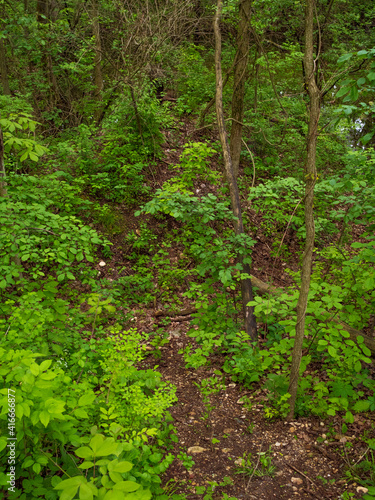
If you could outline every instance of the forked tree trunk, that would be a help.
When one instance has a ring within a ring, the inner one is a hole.
[[[240,18],[237,36],[237,50],[235,60],[232,101],[232,124],[230,140],[230,150],[234,174],[238,178],[242,140],[242,125],[244,113],[244,106],[245,84],[247,73],[248,57],[250,45],[250,24],[252,0],[240,0],[239,5],[239,12]]]
[[[320,111],[321,95],[316,82],[313,39],[314,13],[314,0],[306,0],[305,37],[305,53],[304,57],[305,73],[305,85],[307,89],[310,101],[309,108],[310,113],[309,120],[307,144],[307,155],[305,169],[305,213],[306,239],[301,272],[301,285],[297,308],[297,321],[289,385],[290,401],[289,420],[294,418],[295,407],[298,385],[299,372],[302,355],[306,311],[310,284],[315,234],[315,229],[313,209],[314,191],[317,176],[316,167],[316,148]]]
[[[229,187],[232,209],[235,218],[234,225],[236,235],[244,234],[239,192],[236,179],[233,170],[227,134],[225,127],[222,99],[222,92],[223,86],[221,64],[221,34],[219,24],[222,8],[223,0],[218,0],[216,14],[214,20],[215,46],[215,61],[216,83],[216,112],[220,139],[223,151],[225,174]],[[247,305],[253,298],[252,284],[250,278],[241,281],[242,301],[245,325],[245,330],[254,342],[257,340],[257,330],[253,307]],[[242,262],[243,258],[239,255],[239,259],[242,264],[243,272],[250,276],[250,269],[249,265]]]

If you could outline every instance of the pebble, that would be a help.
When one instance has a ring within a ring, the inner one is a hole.
[[[196,454],[201,453],[207,450],[199,446],[194,446],[189,448],[188,448],[187,452],[191,454]]]
[[[364,487],[358,486],[356,489],[357,493],[361,493],[365,494],[368,493],[369,490],[368,489]]]
[[[300,485],[303,484],[303,480],[297,477],[292,477],[291,480],[292,483]]]

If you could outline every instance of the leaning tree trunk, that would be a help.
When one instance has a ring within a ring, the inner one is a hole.
[[[316,82],[313,40],[314,10],[314,0],[306,0],[305,39],[305,53],[304,57],[305,73],[305,84],[310,100],[309,107],[310,111],[307,144],[307,154],[305,170],[305,213],[306,239],[301,272],[301,285],[297,308],[297,319],[295,341],[292,356],[292,361],[289,385],[290,403],[289,419],[293,419],[294,415],[297,392],[305,325],[305,320],[311,274],[315,234],[315,229],[313,209],[314,191],[317,176],[316,167],[316,148],[321,97],[319,89]]]
[[[221,64],[221,34],[219,24],[222,8],[223,0],[218,0],[217,11],[214,20],[215,46],[216,95],[216,110],[219,133],[223,152],[225,173],[229,187],[232,209],[235,219],[234,225],[236,235],[244,234],[239,192],[236,178],[234,174],[233,169],[224,118],[222,99],[222,92],[223,88]],[[245,325],[245,330],[254,342],[257,338],[257,330],[253,307],[247,305],[253,298],[253,294],[251,280],[248,278],[241,281],[242,300]],[[250,269],[248,264],[243,263],[242,255],[238,257],[242,265],[243,272],[250,276]]]
[[[247,73],[248,58],[250,43],[250,24],[252,0],[240,0],[239,5],[239,12],[240,18],[237,36],[237,50],[235,60],[232,101],[232,124],[230,142],[230,150],[234,174],[238,177],[242,140],[242,125],[244,113],[244,106],[245,84]]]

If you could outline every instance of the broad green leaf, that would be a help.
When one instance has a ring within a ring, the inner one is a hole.
[[[117,454],[118,447],[118,443],[109,441],[110,438],[109,438],[98,448],[96,452],[96,456],[107,456],[113,454]]]
[[[48,369],[50,366],[52,362],[52,361],[53,360],[49,359],[44,361],[40,364],[39,368],[41,372],[42,372]]]
[[[75,452],[75,453],[78,457],[86,459],[88,458],[92,458],[93,454],[93,453],[92,449],[86,446],[85,446],[78,448]]]
[[[126,492],[131,492],[135,491],[140,488],[140,485],[133,481],[122,481],[120,482],[115,484],[113,488],[115,490],[120,490]]]
[[[351,89],[350,94],[350,98],[354,103],[358,98],[359,94],[358,89],[356,86],[353,86]]]
[[[347,94],[348,94],[350,89],[347,87],[341,87],[336,94],[337,99],[338,98],[343,96]]]
[[[345,54],[340,57],[337,62],[338,64],[342,64],[343,63],[351,58],[353,54],[349,53],[347,54]]]
[[[92,404],[95,400],[96,399],[96,395],[93,393],[87,393],[79,398],[78,403],[79,406],[84,406]]]
[[[92,449],[95,455],[99,447],[103,444],[104,438],[101,434],[97,434],[91,439],[90,444],[90,446]]]
[[[118,463],[115,466],[109,470],[121,473],[125,473],[131,470],[133,466],[133,464],[127,461],[122,461]]]
[[[72,487],[65,489],[64,489],[60,495],[60,499],[58,500],[72,500],[75,496],[78,489],[78,486],[72,486]],[[56,486],[55,489],[57,489]]]
[[[109,475],[112,481],[115,483],[121,482],[123,479],[123,478],[120,473],[114,472],[109,472]]]
[[[39,367],[36,363],[32,363],[30,366],[30,370],[31,372],[34,376],[38,376],[39,374]]]
[[[50,414],[46,411],[42,411],[39,416],[40,420],[46,428],[50,420]]]
[[[363,136],[360,140],[361,143],[365,145],[366,144],[371,140],[374,134],[375,133],[371,132]]]
[[[38,157],[36,154],[30,151],[29,154],[30,159],[35,162],[37,162],[39,158]]]
[[[328,346],[328,352],[331,357],[335,357],[336,356],[336,352],[337,352],[335,348],[332,346]]]
[[[94,467],[95,463],[90,461],[86,461],[84,462],[78,466],[81,469],[88,469]]]
[[[359,412],[367,411],[368,410],[370,406],[370,402],[367,400],[361,400],[356,402],[353,408],[354,411]]]
[[[62,481],[53,489],[59,490],[63,490],[76,486],[77,488],[82,484],[83,484],[87,482],[84,476],[80,475],[81,476],[75,476],[71,478]]]
[[[78,408],[74,410],[74,414],[76,417],[85,419],[88,418],[88,414],[87,413],[84,409],[80,408]]]
[[[353,414],[349,411],[347,411],[345,415],[345,421],[349,423],[353,423],[354,422],[354,418]]]
[[[94,496],[94,492],[95,494],[97,493],[97,489],[94,485],[90,484],[83,484],[80,486],[79,495],[79,499],[82,500],[93,500]]]
[[[103,500],[124,500],[124,496],[122,492],[121,491],[109,490],[108,491],[104,497]]]

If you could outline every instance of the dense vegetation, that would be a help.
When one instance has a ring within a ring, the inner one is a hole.
[[[307,176],[312,92],[306,72],[305,0],[227,0],[221,18],[224,119],[235,159],[234,136],[239,134],[241,158],[232,175],[238,185],[244,231],[238,231],[230,196],[231,180],[222,174],[225,157],[216,128],[214,18],[217,3],[211,0],[112,1],[96,0],[20,0],[1,3],[0,67],[2,87],[0,98],[0,328],[1,392],[0,483],[10,498],[135,500],[187,498],[166,492],[161,486],[163,474],[175,458],[169,450],[177,438],[169,410],[177,400],[175,387],[163,379],[159,371],[141,365],[146,356],[159,356],[158,347],[168,342],[167,320],[190,304],[193,308],[190,342],[183,350],[186,366],[195,369],[209,365],[213,354],[223,359],[220,373],[202,382],[202,393],[208,397],[224,379],[263,389],[267,397],[264,413],[268,420],[290,417],[291,358],[300,308],[301,270],[305,264],[307,234],[305,201],[312,192],[315,229],[312,258],[307,306],[302,312],[304,323],[298,388],[293,416],[341,417],[344,427],[354,422],[357,413],[375,412],[375,382],[372,369],[375,293],[375,65],[375,7],[371,1],[319,0],[314,5],[314,73],[320,116],[313,126],[316,137],[316,177]],[[254,287],[254,300],[247,306],[256,318],[258,339],[244,327],[241,297],[249,263],[251,272],[271,286]],[[365,468],[351,478],[369,489],[366,499],[375,498],[375,435],[366,436]],[[146,310],[154,310],[165,319],[146,333],[135,326]],[[255,262],[252,250],[261,241],[268,241],[270,266],[262,272],[263,262]],[[16,479],[14,489],[9,482],[9,436],[16,436]],[[16,419],[9,420],[9,404],[14,394]],[[249,47],[241,53],[246,36]],[[240,75],[235,72],[246,58]]]

